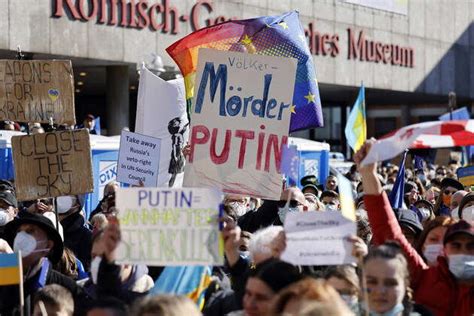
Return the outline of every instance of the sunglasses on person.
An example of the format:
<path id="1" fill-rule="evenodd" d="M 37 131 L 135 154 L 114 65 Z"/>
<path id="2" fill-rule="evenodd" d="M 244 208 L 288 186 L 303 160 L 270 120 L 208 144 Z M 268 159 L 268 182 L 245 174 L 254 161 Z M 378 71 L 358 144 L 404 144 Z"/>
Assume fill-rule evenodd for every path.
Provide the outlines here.
<path id="1" fill-rule="evenodd" d="M 444 190 L 443 194 L 444 193 L 446 195 L 451 195 L 457 192 L 458 191 Z"/>
<path id="2" fill-rule="evenodd" d="M 290 200 L 289 203 L 289 207 L 290 207 L 294 208 L 299 206 L 302 205 L 299 201 L 295 200 Z M 280 200 L 278 203 L 278 207 L 285 207 L 288 201 L 284 200 Z"/>

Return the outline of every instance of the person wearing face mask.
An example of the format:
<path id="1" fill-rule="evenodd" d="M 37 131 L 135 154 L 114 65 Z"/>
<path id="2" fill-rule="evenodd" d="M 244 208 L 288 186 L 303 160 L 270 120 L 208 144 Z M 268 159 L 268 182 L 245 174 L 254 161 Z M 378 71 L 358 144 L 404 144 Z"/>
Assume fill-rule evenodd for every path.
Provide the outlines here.
<path id="1" fill-rule="evenodd" d="M 459 217 L 464 220 L 471 223 L 472 225 L 474 222 L 474 192 L 470 192 L 464 196 L 459 205 Z"/>
<path id="2" fill-rule="evenodd" d="M 80 306 L 87 302 L 88 298 L 80 287 L 71 279 L 54 270 L 52 266 L 60 260 L 63 252 L 63 244 L 59 234 L 50 220 L 44 216 L 25 212 L 19 217 L 9 223 L 5 228 L 5 233 L 7 237 L 7 241 L 12 245 L 15 252 L 21 252 L 22 257 L 24 294 L 25 298 L 25 311 L 29 313 L 32 309 L 31 302 L 32 295 L 43 287 L 49 284 L 58 284 L 63 286 L 71 292 L 75 301 L 76 306 Z M 16 287 L 6 286 L 0 288 L 0 315 L 13 315 L 18 305 L 19 299 Z"/>
<path id="3" fill-rule="evenodd" d="M 323 191 L 321 195 L 321 201 L 325 206 L 325 210 L 328 211 L 337 211 L 340 209 L 340 205 L 339 196 L 336 191 Z"/>
<path id="4" fill-rule="evenodd" d="M 459 190 L 452 195 L 450 207 L 452 217 L 459 220 L 459 207 L 462 200 L 465 195 L 469 193 L 468 192 L 463 190 Z"/>
<path id="5" fill-rule="evenodd" d="M 358 315 L 361 311 L 359 303 L 359 298 L 362 297 L 360 291 L 359 282 L 359 278 L 354 267 L 350 265 L 340 265 L 338 266 L 332 266 L 327 269 L 324 275 L 324 277 L 329 285 L 331 285 L 339 294 L 342 299 L 351 310 L 354 314 Z"/>
<path id="6" fill-rule="evenodd" d="M 462 184 L 456 180 L 451 178 L 444 178 L 441 182 L 441 192 L 436 202 L 434 210 L 435 215 L 443 215 L 450 216 L 451 212 L 450 207 L 453 194 L 460 190 L 463 190 L 464 188 Z"/>
<path id="7" fill-rule="evenodd" d="M 224 205 L 228 208 L 231 213 L 235 214 L 235 215 L 237 219 L 246 214 L 249 210 L 249 198 L 243 196 L 231 194 L 227 194 L 224 199 Z"/>
<path id="8" fill-rule="evenodd" d="M 17 216 L 18 212 L 18 203 L 15 196 L 12 192 L 6 191 L 2 191 L 4 192 L 0 192 L 0 238 L 4 238 L 4 230 L 5 226 L 10 222 Z"/>
<path id="9" fill-rule="evenodd" d="M 414 203 L 414 210 L 418 216 L 418 218 L 422 225 L 424 225 L 431 220 L 435 218 L 433 211 L 434 207 L 434 205 L 428 201 L 424 199 L 420 199 Z"/>
<path id="10" fill-rule="evenodd" d="M 375 173 L 376 168 L 375 164 L 361 165 L 361 161 L 365 158 L 375 140 L 368 140 L 354 156 L 362 176 L 365 194 L 364 199 L 373 233 L 372 244 L 379 245 L 388 240 L 393 240 L 399 242 L 407 260 L 410 269 L 415 302 L 425 306 L 438 315 L 470 315 L 474 313 L 474 268 L 474 227 L 466 221 L 461 221 L 450 226 L 444 235 L 442 252 L 444 256 L 438 256 L 438 264 L 430 267 L 426 263 L 404 236 L 396 220 L 386 194 L 378 182 Z"/>
<path id="11" fill-rule="evenodd" d="M 416 247 L 417 252 L 421 255 L 427 265 L 432 266 L 437 265 L 438 257 L 444 255 L 443 250 L 443 241 L 445 233 L 449 226 L 453 225 L 457 221 L 452 218 L 445 216 L 439 216 L 428 222 L 423 231 L 420 237 L 417 242 Z"/>
<path id="12" fill-rule="evenodd" d="M 86 270 L 89 269 L 91 258 L 91 241 L 92 233 L 87 224 L 84 218 L 80 213 L 82 206 L 81 199 L 77 196 L 61 196 L 56 198 L 57 212 L 59 216 L 59 221 L 63 228 L 64 236 L 64 245 L 73 251 L 76 256 L 83 264 Z"/>

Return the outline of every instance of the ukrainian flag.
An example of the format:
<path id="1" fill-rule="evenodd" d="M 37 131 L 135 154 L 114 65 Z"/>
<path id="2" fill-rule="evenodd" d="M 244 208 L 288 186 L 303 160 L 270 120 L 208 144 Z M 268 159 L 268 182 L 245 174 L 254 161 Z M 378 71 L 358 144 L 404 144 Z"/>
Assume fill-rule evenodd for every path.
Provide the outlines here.
<path id="1" fill-rule="evenodd" d="M 348 143 L 353 150 L 357 152 L 367 138 L 366 123 L 365 100 L 365 89 L 363 85 L 361 85 L 358 96 L 351 111 L 346 124 L 345 131 L 346 138 Z"/>
<path id="2" fill-rule="evenodd" d="M 10 254 L 0 254 L 0 286 L 9 285 L 20 284 L 22 272 L 20 266 L 21 268 L 20 261 L 21 259 L 17 253 L 12 253 Z"/>
<path id="3" fill-rule="evenodd" d="M 154 287 L 150 292 L 151 295 L 165 294 L 184 295 L 191 299 L 202 309 L 204 305 L 204 300 L 205 292 L 211 281 L 211 267 L 207 266 L 167 266 L 163 271 L 155 283 Z"/>

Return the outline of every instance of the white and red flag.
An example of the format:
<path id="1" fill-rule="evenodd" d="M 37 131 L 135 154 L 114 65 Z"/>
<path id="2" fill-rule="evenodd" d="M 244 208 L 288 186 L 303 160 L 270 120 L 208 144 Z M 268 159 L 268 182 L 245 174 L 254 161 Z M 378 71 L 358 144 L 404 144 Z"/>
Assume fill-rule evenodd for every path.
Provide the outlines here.
<path id="1" fill-rule="evenodd" d="M 402 128 L 376 141 L 362 163 L 364 165 L 393 158 L 408 148 L 412 149 L 429 148 L 438 148 L 462 146 L 474 145 L 474 120 L 460 120 L 456 121 L 441 121 L 427 122 L 410 125 Z"/>

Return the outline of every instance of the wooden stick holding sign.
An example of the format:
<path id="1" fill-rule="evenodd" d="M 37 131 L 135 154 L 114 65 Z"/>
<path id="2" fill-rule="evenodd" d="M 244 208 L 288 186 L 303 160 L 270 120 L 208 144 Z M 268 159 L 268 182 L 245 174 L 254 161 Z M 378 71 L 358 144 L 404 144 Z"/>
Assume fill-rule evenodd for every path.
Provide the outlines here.
<path id="1" fill-rule="evenodd" d="M 20 201 L 37 199 L 45 197 L 52 197 L 87 193 L 93 191 L 93 182 L 89 134 L 86 129 L 71 131 L 62 131 L 40 134 L 12 137 L 12 145 L 17 193 L 17 197 Z"/>
<path id="2" fill-rule="evenodd" d="M 34 60 L 0 60 L 0 120 L 9 120 L 21 122 L 35 122 L 48 123 L 52 116 L 54 123 L 74 125 L 75 121 L 73 74 L 71 61 Z"/>

